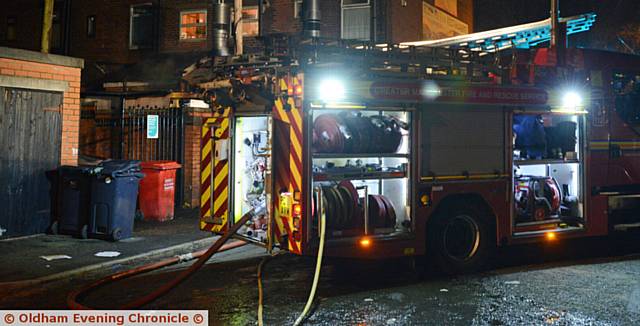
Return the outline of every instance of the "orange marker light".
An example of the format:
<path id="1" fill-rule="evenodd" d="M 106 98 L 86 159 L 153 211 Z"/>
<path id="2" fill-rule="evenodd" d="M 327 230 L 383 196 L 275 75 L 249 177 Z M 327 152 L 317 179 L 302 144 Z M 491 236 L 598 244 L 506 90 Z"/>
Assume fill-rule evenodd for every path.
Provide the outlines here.
<path id="1" fill-rule="evenodd" d="M 294 204 L 293 207 L 293 215 L 296 216 L 300 216 L 302 211 L 301 205 L 299 204 Z"/>
<path id="2" fill-rule="evenodd" d="M 371 243 L 371 240 L 368 238 L 362 238 L 359 242 L 360 246 L 364 248 L 366 248 L 370 247 Z"/>
<path id="3" fill-rule="evenodd" d="M 295 95 L 298 96 L 302 95 L 303 91 L 303 89 L 301 85 L 297 85 L 295 88 Z"/>
<path id="4" fill-rule="evenodd" d="M 551 241 L 556 240 L 557 236 L 556 238 L 556 233 L 552 232 L 547 232 L 545 235 L 547 240 Z"/>

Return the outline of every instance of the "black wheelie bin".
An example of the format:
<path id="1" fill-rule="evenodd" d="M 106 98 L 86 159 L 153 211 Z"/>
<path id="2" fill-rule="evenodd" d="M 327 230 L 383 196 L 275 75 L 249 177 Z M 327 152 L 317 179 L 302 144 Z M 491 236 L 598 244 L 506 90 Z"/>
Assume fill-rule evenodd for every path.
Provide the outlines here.
<path id="1" fill-rule="evenodd" d="M 90 203 L 91 181 L 91 175 L 94 167 L 86 166 L 60 166 L 55 174 L 56 189 L 57 193 L 53 200 L 57 201 L 57 209 L 55 219 L 51 225 L 50 230 L 52 234 L 67 234 L 86 239 L 87 233 Z M 54 180 L 51 177 L 52 185 Z"/>

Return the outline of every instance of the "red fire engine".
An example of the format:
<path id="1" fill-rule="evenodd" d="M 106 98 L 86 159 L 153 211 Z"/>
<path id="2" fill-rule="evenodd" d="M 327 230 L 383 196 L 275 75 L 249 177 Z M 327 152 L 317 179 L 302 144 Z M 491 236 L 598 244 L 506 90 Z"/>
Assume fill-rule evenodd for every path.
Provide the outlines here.
<path id="1" fill-rule="evenodd" d="M 374 46 L 325 44 L 317 40 L 288 48 L 284 55 L 204 60 L 190 70 L 190 83 L 203 90 L 213 109 L 202 127 L 201 188 L 201 229 L 222 234 L 248 212 L 254 214 L 250 222 L 242 226 L 237 236 L 270 249 L 276 247 L 304 256 L 318 253 L 322 216 L 326 217 L 325 256 L 379 258 L 431 255 L 434 263 L 448 272 L 462 272 L 479 269 L 496 247 L 519 243 L 602 235 L 640 225 L 640 57 L 581 49 L 525 49 L 549 38 L 549 21 L 428 43 Z M 561 21 L 570 33 L 588 29 L 595 17 L 586 14 Z"/>

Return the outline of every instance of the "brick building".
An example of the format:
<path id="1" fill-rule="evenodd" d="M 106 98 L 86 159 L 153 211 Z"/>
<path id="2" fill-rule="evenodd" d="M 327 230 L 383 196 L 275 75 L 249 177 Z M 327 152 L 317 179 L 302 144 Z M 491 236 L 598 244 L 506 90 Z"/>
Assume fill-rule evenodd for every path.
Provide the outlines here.
<path id="1" fill-rule="evenodd" d="M 85 59 L 82 81 L 84 99 L 80 153 L 92 156 L 128 158 L 123 153 L 128 144 L 126 137 L 133 138 L 134 132 L 128 134 L 112 127 L 124 119 L 125 106 L 142 103 L 131 97 L 150 96 L 149 92 L 161 91 L 152 102 L 160 98 L 169 103 L 170 93 L 180 89 L 179 83 L 183 69 L 197 60 L 210 54 L 213 44 L 213 0 L 101 0 L 83 1 L 55 0 L 51 52 Z M 394 43 L 439 38 L 473 32 L 473 0 L 320 0 L 321 18 L 321 34 L 323 38 L 357 40 Z M 297 35 L 302 29 L 303 0 L 243 0 L 243 29 L 245 53 L 260 50 L 262 42 L 270 35 Z M 0 13 L 0 45 L 24 49 L 39 50 L 40 44 L 43 0 L 22 0 L 6 3 Z M 199 133 L 202 113 L 186 114 L 184 122 L 182 156 L 183 204 L 197 207 L 199 200 Z M 78 147 L 77 134 L 72 145 Z"/>
<path id="2" fill-rule="evenodd" d="M 78 161 L 78 151 L 80 115 L 80 83 L 83 61 L 80 59 L 4 47 L 0 47 L 0 154 L 0 181 L 3 186 L 0 196 L 0 201 L 6 203 L 0 215 L 0 237 L 24 235 L 44 232 L 49 224 L 50 203 L 49 198 L 49 187 L 45 172 L 54 169 L 59 165 L 76 165 Z"/>
<path id="3" fill-rule="evenodd" d="M 68 55 L 85 59 L 86 68 L 83 74 L 84 89 L 101 89 L 104 81 L 154 81 L 157 89 L 177 88 L 176 78 L 183 67 L 211 51 L 213 0 L 104 0 L 82 1 L 55 0 L 51 43 L 52 53 Z M 321 0 L 322 23 L 322 37 L 337 39 L 355 39 L 394 43 L 444 37 L 473 31 L 473 0 Z M 245 47 L 248 52 L 259 48 L 261 37 L 273 34 L 295 34 L 301 31 L 302 0 L 243 0 Z M 20 0 L 4 4 L 0 17 L 0 45 L 38 51 L 40 44 L 43 0 Z"/>

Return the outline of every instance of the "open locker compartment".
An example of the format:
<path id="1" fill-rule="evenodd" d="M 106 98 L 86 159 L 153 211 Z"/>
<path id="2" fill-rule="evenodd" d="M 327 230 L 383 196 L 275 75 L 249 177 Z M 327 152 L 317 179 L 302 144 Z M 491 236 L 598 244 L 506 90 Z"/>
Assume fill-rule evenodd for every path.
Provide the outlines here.
<path id="1" fill-rule="evenodd" d="M 578 230 L 585 227 L 584 160 L 584 117 L 583 113 L 551 112 L 541 114 L 535 113 L 514 114 L 512 123 L 513 129 L 513 164 L 514 178 L 513 201 L 513 223 L 515 235 L 525 235 L 538 232 Z"/>
<path id="2" fill-rule="evenodd" d="M 231 211 L 233 215 L 232 222 L 234 223 L 240 220 L 242 216 L 253 209 L 257 214 L 237 232 L 237 236 L 253 242 L 266 244 L 270 241 L 271 215 L 272 181 L 272 117 L 265 115 L 256 115 L 252 116 L 236 116 L 234 120 L 234 136 L 232 140 L 232 170 L 230 174 L 232 196 L 231 197 Z"/>
<path id="3" fill-rule="evenodd" d="M 409 181 L 411 154 L 412 111 L 406 109 L 380 108 L 349 110 L 323 108 L 312 110 L 311 119 L 311 167 L 313 179 L 311 186 L 313 190 L 311 221 L 312 233 L 317 234 L 318 220 L 318 213 L 322 211 L 326 215 L 327 229 L 327 237 L 333 238 L 369 235 L 387 235 L 409 232 L 411 223 L 410 198 L 409 194 L 411 185 Z M 316 206 L 319 187 L 323 192 L 322 208 Z"/>

